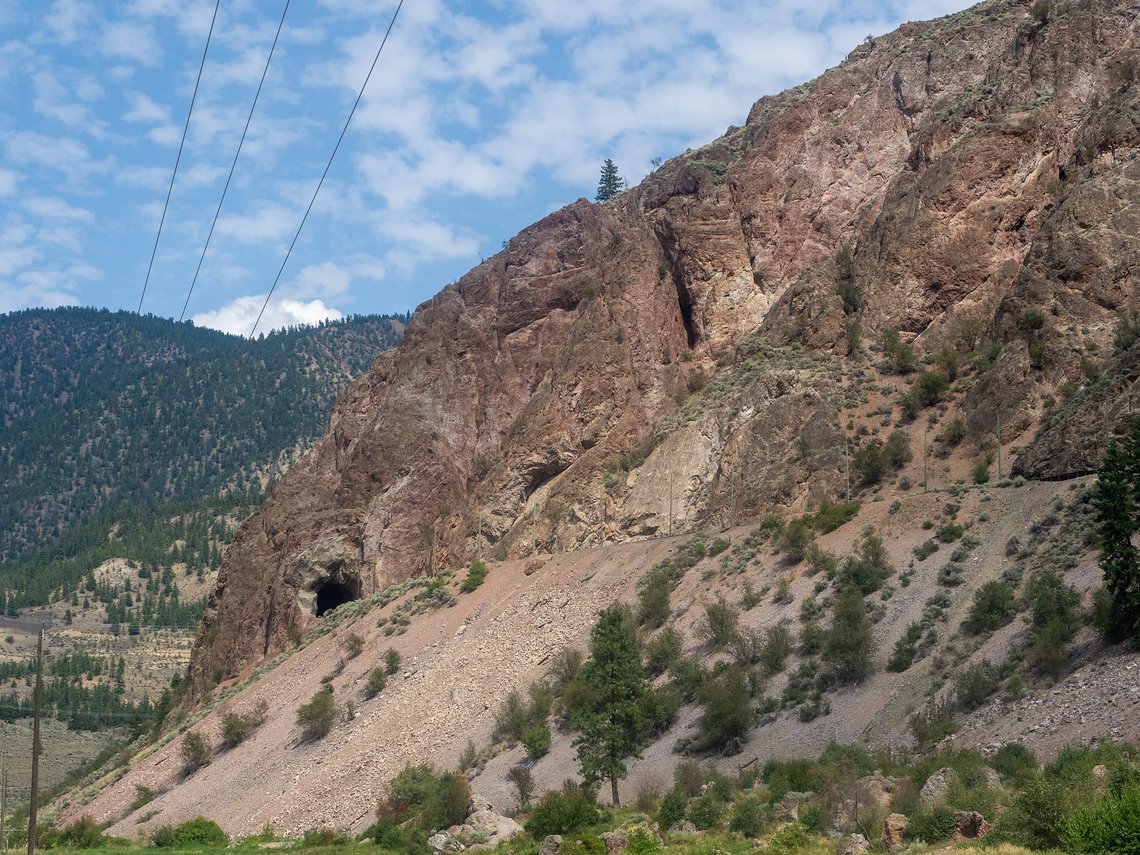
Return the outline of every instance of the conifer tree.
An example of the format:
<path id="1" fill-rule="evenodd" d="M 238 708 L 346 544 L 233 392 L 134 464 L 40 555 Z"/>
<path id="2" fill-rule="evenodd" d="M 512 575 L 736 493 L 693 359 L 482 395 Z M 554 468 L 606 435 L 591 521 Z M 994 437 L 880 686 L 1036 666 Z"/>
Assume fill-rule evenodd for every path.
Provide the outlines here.
<path id="1" fill-rule="evenodd" d="M 595 198 L 599 202 L 605 202 L 621 191 L 625 185 L 624 180 L 619 176 L 618 169 L 612 159 L 608 158 L 604 161 L 601 171 L 597 192 Z"/>
<path id="2" fill-rule="evenodd" d="M 1101 544 L 1100 563 L 1111 602 L 1108 630 L 1109 637 L 1117 640 L 1140 633 L 1140 554 L 1131 540 L 1140 528 L 1140 421 L 1125 444 L 1110 442 L 1092 494 Z"/>
<path id="3" fill-rule="evenodd" d="M 639 757 L 638 738 L 639 705 L 646 683 L 636 639 L 633 619 L 628 610 L 619 605 L 613 605 L 602 612 L 592 632 L 589 661 L 582 667 L 581 678 L 586 689 L 584 702 L 573 714 L 572 723 L 581 735 L 574 741 L 583 778 L 590 784 L 609 779 L 613 805 L 619 805 L 618 781 L 628 773 L 623 760 L 629 756 Z"/>

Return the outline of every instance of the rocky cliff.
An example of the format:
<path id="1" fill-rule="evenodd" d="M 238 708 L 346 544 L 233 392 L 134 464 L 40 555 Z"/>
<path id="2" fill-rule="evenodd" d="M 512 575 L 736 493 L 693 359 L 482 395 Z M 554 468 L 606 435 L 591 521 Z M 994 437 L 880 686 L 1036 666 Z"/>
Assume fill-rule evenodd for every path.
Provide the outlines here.
<path id="1" fill-rule="evenodd" d="M 1031 438 L 1057 395 L 1096 385 L 1091 366 L 1111 350 L 1116 314 L 1140 307 L 1139 6 L 1124 0 L 1045 4 L 1000 0 L 936 21 L 912 24 L 856 48 L 843 63 L 810 83 L 756 102 L 746 122 L 705 147 L 677 156 L 634 188 L 601 206 L 579 201 L 535 224 L 415 312 L 399 351 L 383 357 L 337 401 L 325 437 L 242 530 L 228 552 L 190 668 L 199 691 L 284 648 L 289 627 L 393 581 L 486 554 L 505 559 L 742 520 L 839 493 L 844 480 L 845 410 L 866 359 L 864 344 L 891 328 L 922 356 L 948 346 L 986 362 L 961 404 L 971 430 L 987 436 L 1001 419 L 1004 440 L 1021 443 L 1038 476 L 1058 475 L 1071 461 L 1035 451 Z M 1128 408 L 1115 406 L 1112 423 L 1069 437 L 1079 456 L 1126 422 Z M 1113 373 L 1135 395 L 1136 370 Z"/>

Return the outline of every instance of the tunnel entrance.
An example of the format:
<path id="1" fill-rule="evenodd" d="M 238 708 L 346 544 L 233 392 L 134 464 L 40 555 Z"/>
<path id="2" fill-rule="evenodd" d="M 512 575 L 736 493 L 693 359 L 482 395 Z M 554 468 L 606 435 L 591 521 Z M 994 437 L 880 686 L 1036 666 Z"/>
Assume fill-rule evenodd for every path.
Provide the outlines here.
<path id="1" fill-rule="evenodd" d="M 346 585 L 331 580 L 323 583 L 316 591 L 316 597 L 315 616 L 322 617 L 327 613 L 348 602 L 353 601 L 359 598 L 359 593 Z"/>

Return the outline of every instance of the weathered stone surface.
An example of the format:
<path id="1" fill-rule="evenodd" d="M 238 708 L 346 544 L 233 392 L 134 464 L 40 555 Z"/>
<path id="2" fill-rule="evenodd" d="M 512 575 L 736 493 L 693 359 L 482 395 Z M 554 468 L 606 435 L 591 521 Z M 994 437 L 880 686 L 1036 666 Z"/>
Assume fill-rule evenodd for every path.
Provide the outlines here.
<path id="1" fill-rule="evenodd" d="M 904 839 L 908 825 L 908 819 L 904 814 L 896 813 L 890 813 L 884 822 L 882 839 L 889 851 L 894 852 L 905 847 Z"/>
<path id="2" fill-rule="evenodd" d="M 984 836 L 991 830 L 992 826 L 981 814 L 975 811 L 957 811 L 955 815 L 955 837 L 960 840 L 975 840 Z"/>
<path id="3" fill-rule="evenodd" d="M 806 798 L 803 794 L 793 793 L 789 793 L 780 799 L 773 807 L 772 812 L 773 820 L 777 822 L 796 822 L 799 818 L 798 812 L 799 806 Z"/>
<path id="4" fill-rule="evenodd" d="M 429 847 L 436 852 L 456 852 L 465 850 L 464 845 L 457 840 L 453 835 L 446 831 L 441 831 L 435 833 L 429 837 L 427 842 Z"/>
<path id="5" fill-rule="evenodd" d="M 957 773 L 951 767 L 944 767 L 931 774 L 919 792 L 919 802 L 929 806 L 937 806 L 945 803 L 952 783 L 957 777 Z"/>
<path id="6" fill-rule="evenodd" d="M 562 839 L 562 835 L 548 835 L 543 840 L 539 849 L 539 855 L 559 855 L 561 849 Z"/>
<path id="7" fill-rule="evenodd" d="M 848 834 L 840 838 L 837 844 L 837 855 L 862 855 L 870 850 L 870 845 L 866 838 L 861 834 Z"/>
<path id="8" fill-rule="evenodd" d="M 836 495 L 842 472 L 841 394 L 836 373 L 811 365 L 811 355 L 844 353 L 852 321 L 868 339 L 894 327 L 928 354 L 945 344 L 1001 346 L 992 366 L 971 383 L 962 411 L 978 436 L 994 436 L 999 417 L 1005 443 L 1034 427 L 1063 386 L 1084 384 L 1087 354 L 1110 352 L 1115 312 L 1140 308 L 1135 236 L 1140 230 L 1140 129 L 1134 121 L 1140 87 L 1121 84 L 1113 69 L 1136 51 L 1135 11 L 1123 0 L 1071 9 L 1045 26 L 1027 26 L 1024 2 L 999 0 L 985 9 L 904 26 L 853 51 L 842 64 L 804 86 L 756 102 L 744 127 L 667 162 L 636 187 L 603 206 L 580 200 L 544 218 L 418 309 L 397 352 L 385 355 L 337 401 L 324 440 L 286 476 L 228 549 L 192 660 L 193 700 L 209 686 L 287 648 L 289 627 L 314 621 L 314 586 L 327 577 L 363 596 L 427 569 L 456 565 L 480 552 L 515 558 L 757 516 L 806 503 L 811 489 Z M 1138 388 L 1127 364 L 1103 384 L 1092 384 L 1080 410 L 1027 449 L 1021 471 L 1047 475 L 1094 461 L 1104 422 L 1090 414 Z M 739 344 L 751 331 L 804 349 L 801 365 L 766 364 L 700 400 L 695 412 L 678 408 L 708 377 L 750 364 Z M 838 295 L 837 253 L 851 248 L 850 280 L 860 299 L 852 316 Z M 654 436 L 658 449 L 619 469 L 623 456 Z"/>

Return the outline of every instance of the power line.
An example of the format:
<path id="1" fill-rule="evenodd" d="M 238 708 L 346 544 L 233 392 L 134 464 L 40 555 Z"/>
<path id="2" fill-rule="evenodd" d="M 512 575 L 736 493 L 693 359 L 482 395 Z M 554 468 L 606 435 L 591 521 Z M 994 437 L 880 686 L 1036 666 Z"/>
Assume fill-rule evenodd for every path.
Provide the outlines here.
<path id="1" fill-rule="evenodd" d="M 182 135 L 160 222 L 156 236 L 136 314 L 141 314 L 141 309 L 149 283 L 159 243 L 169 206 L 173 188 L 175 181 L 188 132 L 190 122 L 200 85 L 205 63 L 221 0 L 217 0 L 213 14 L 208 34 Z"/>
<path id="2" fill-rule="evenodd" d="M 218 204 L 198 264 L 179 318 L 179 324 L 185 317 L 188 305 L 197 281 L 234 173 L 271 63 L 291 1 L 286 1 L 251 107 Z"/>
<path id="3" fill-rule="evenodd" d="M 346 134 L 350 123 L 362 99 L 364 92 L 373 73 L 403 4 L 404 0 L 399 1 L 369 70 L 360 88 L 358 95 L 346 120 L 320 179 L 274 280 L 250 332 L 249 339 L 251 340 L 278 284 L 305 223 L 327 176 L 337 153 Z"/>

